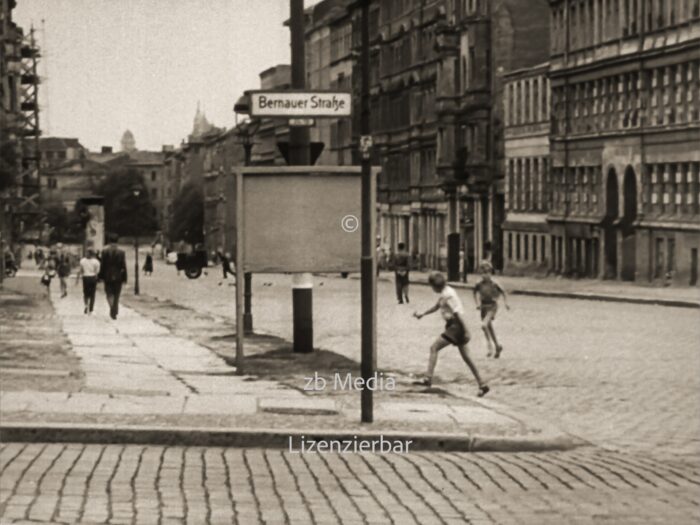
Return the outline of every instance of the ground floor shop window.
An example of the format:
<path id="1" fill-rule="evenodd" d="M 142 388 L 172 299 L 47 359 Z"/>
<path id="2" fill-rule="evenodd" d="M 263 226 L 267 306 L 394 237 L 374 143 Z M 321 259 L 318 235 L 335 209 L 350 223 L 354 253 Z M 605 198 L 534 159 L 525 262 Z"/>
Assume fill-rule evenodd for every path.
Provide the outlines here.
<path id="1" fill-rule="evenodd" d="M 513 233 L 508 233 L 508 259 L 511 260 L 512 260 L 513 256 L 512 241 L 513 243 L 512 234 Z"/>
<path id="2" fill-rule="evenodd" d="M 546 244 L 545 236 L 541 236 L 540 248 L 541 250 L 541 258 L 540 256 L 541 261 L 545 261 L 546 259 L 546 251 L 545 242 Z"/>
<path id="3" fill-rule="evenodd" d="M 675 271 L 675 239 L 668 239 L 667 244 L 667 272 L 671 273 Z"/>
<path id="4" fill-rule="evenodd" d="M 528 235 L 524 235 L 524 260 L 528 262 L 529 256 L 529 245 L 528 241 L 529 241 L 528 237 L 530 237 Z"/>
<path id="5" fill-rule="evenodd" d="M 664 238 L 657 238 L 655 244 L 655 255 L 654 253 L 655 261 L 655 265 L 654 278 L 659 278 L 662 276 L 663 270 L 664 257 L 663 250 Z"/>

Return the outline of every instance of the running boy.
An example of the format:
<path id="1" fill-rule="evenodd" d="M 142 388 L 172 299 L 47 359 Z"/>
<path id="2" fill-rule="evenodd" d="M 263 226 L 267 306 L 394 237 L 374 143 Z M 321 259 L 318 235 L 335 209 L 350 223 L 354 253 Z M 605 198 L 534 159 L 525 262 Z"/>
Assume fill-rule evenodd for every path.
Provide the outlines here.
<path id="1" fill-rule="evenodd" d="M 440 310 L 446 323 L 445 331 L 431 345 L 427 376 L 419 383 L 428 386 L 432 386 L 432 379 L 437 362 L 438 352 L 451 344 L 457 347 L 463 359 L 476 379 L 478 386 L 478 396 L 482 397 L 489 391 L 489 387 L 483 382 L 469 354 L 467 344 L 470 337 L 464 318 L 464 307 L 459 297 L 454 289 L 446 284 L 445 276 L 438 272 L 430 274 L 429 282 L 434 292 L 440 296 L 437 303 L 431 308 L 421 314 L 415 312 L 413 316 L 420 320 L 424 316 Z"/>
<path id="2" fill-rule="evenodd" d="M 493 266 L 487 261 L 483 261 L 480 268 L 482 279 L 474 288 L 473 294 L 477 309 L 481 311 L 482 329 L 486 337 L 489 350 L 488 351 L 487 357 L 493 356 L 498 359 L 503 349 L 502 345 L 498 343 L 493 324 L 498 307 L 498 299 L 502 294 L 505 307 L 509 310 L 510 308 L 507 302 L 507 296 L 505 290 L 496 282 L 492 278 Z M 494 354 L 494 346 L 495 348 L 495 357 Z"/>

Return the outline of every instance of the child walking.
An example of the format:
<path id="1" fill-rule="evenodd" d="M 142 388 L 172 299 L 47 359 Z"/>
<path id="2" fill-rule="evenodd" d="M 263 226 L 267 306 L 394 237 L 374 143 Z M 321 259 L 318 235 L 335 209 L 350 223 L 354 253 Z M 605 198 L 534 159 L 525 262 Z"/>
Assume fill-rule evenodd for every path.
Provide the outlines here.
<path id="1" fill-rule="evenodd" d="M 47 295 L 50 295 L 50 287 L 52 279 L 56 276 L 56 271 L 52 262 L 50 260 L 49 263 L 45 265 L 45 270 L 41 278 L 41 284 L 46 287 L 46 291 Z"/>
<path id="2" fill-rule="evenodd" d="M 482 278 L 480 282 L 476 284 L 473 291 L 476 308 L 480 310 L 482 322 L 482 329 L 486 337 L 488 348 L 487 357 L 492 357 L 499 358 L 503 348 L 498 341 L 493 324 L 498 308 L 498 298 L 502 295 L 506 309 L 511 309 L 507 303 L 507 295 L 505 291 L 492 277 L 493 267 L 488 261 L 483 261 L 480 268 Z"/>
<path id="3" fill-rule="evenodd" d="M 438 302 L 431 308 L 420 314 L 416 311 L 413 316 L 418 319 L 440 310 L 446 323 L 445 330 L 434 342 L 431 347 L 427 374 L 425 378 L 418 383 L 428 387 L 432 385 L 432 379 L 437 362 L 438 352 L 447 346 L 452 345 L 457 346 L 461 356 L 471 371 L 478 384 L 478 398 L 483 396 L 491 390 L 482 380 L 475 365 L 470 356 L 467 344 L 470 337 L 464 318 L 464 307 L 459 297 L 454 289 L 446 284 L 445 276 L 438 272 L 430 274 L 429 282 L 434 292 L 439 295 Z"/>

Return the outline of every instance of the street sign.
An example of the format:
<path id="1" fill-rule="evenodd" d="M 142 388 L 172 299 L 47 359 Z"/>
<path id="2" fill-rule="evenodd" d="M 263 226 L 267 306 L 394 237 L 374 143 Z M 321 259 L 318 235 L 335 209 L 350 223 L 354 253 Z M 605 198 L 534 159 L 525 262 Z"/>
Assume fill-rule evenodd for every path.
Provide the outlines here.
<path id="1" fill-rule="evenodd" d="M 360 138 L 360 150 L 364 159 L 370 159 L 371 149 L 373 145 L 372 135 L 362 135 Z"/>
<path id="2" fill-rule="evenodd" d="M 352 95 L 348 92 L 312 91 L 261 91 L 249 91 L 250 103 L 249 111 L 251 117 L 267 117 L 334 118 L 351 116 Z"/>
<path id="3" fill-rule="evenodd" d="M 315 120 L 312 118 L 290 118 L 288 122 L 290 127 L 311 127 L 315 125 Z"/>
<path id="4" fill-rule="evenodd" d="M 310 164 L 312 165 L 316 164 L 316 162 L 324 149 L 325 143 L 321 142 L 312 141 L 310 144 Z M 278 141 L 277 144 L 278 149 L 287 164 L 290 162 L 289 155 L 289 141 Z"/>

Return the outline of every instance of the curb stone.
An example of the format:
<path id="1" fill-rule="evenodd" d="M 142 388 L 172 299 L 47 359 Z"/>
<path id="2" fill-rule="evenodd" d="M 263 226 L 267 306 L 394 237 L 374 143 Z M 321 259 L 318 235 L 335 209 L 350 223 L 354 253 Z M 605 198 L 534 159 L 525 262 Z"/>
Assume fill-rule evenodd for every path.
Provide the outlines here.
<path id="1" fill-rule="evenodd" d="M 411 441 L 410 450 L 417 451 L 486 452 L 535 452 L 568 450 L 586 445 L 586 442 L 572 436 L 560 433 L 545 433 L 540 435 L 515 437 L 442 434 L 427 432 L 412 433 L 392 431 L 333 431 L 314 429 L 303 430 L 195 428 L 181 427 L 118 426 L 114 425 L 2 423 L 0 427 L 0 442 L 40 442 L 61 443 L 76 442 L 90 444 L 150 444 L 154 445 L 289 449 L 290 437 L 297 445 L 302 435 L 307 441 L 318 440 L 379 440 L 381 436 L 386 440 Z"/>
<path id="2" fill-rule="evenodd" d="M 694 301 L 671 299 L 654 298 L 636 297 L 620 295 L 615 295 L 592 292 L 573 292 L 519 289 L 506 290 L 512 295 L 520 295 L 542 297 L 613 302 L 650 305 L 669 307 L 694 308 L 700 308 L 700 301 Z M 472 290 L 474 288 L 473 284 L 456 281 L 449 281 L 448 284 L 456 288 Z M 410 280 L 410 284 L 424 286 L 428 286 L 427 280 Z M 391 281 L 389 277 L 383 276 L 378 278 L 380 280 Z M 349 278 L 358 280 L 359 276 L 354 275 Z"/>

